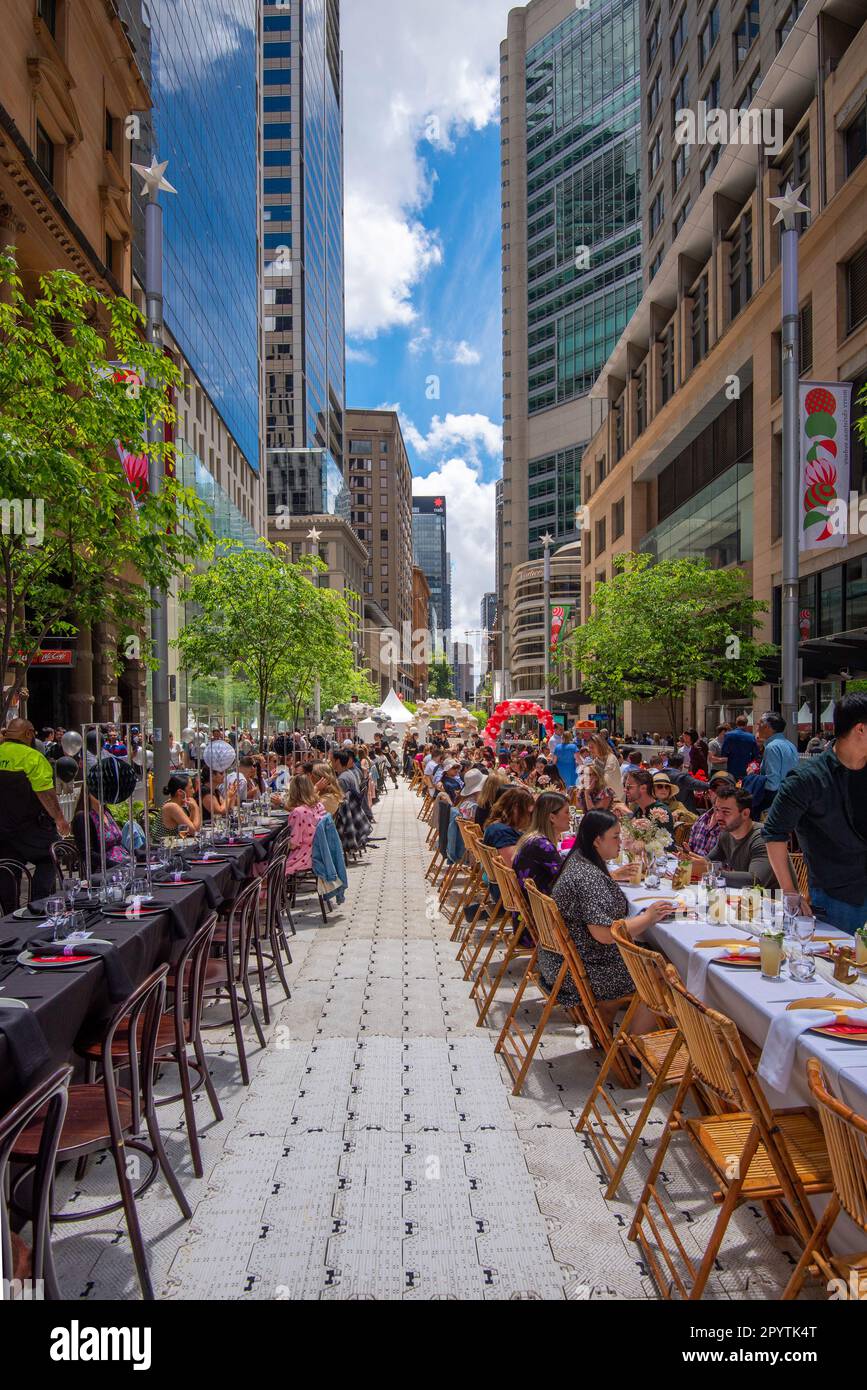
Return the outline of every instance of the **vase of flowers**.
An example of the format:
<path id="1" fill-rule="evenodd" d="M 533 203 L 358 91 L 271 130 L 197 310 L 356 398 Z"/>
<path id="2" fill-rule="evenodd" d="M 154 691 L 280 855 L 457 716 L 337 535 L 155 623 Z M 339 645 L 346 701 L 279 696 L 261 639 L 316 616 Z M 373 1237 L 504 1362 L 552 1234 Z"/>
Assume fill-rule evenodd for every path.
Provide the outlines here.
<path id="1" fill-rule="evenodd" d="M 651 808 L 647 816 L 635 817 L 623 822 L 622 829 L 622 844 L 628 855 L 639 857 L 645 865 L 648 860 L 665 853 L 673 843 L 671 834 L 665 827 L 667 819 L 665 812 L 660 808 Z"/>

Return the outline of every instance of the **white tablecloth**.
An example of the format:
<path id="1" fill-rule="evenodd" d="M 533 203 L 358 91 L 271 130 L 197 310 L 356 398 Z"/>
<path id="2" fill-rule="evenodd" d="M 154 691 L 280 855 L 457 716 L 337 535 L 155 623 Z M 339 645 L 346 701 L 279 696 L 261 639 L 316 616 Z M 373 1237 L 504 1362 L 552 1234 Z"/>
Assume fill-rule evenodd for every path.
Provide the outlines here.
<path id="1" fill-rule="evenodd" d="M 829 983 L 818 976 L 811 982 L 802 983 L 788 979 L 767 982 L 758 971 L 748 971 L 710 965 L 701 1000 L 733 1020 L 756 1045 L 762 1048 L 775 1015 L 785 1010 L 788 1003 L 799 998 L 859 997 L 835 981 Z M 764 1086 L 768 1101 L 775 1109 L 812 1103 L 806 1076 L 806 1061 L 811 1055 L 820 1059 L 831 1089 L 860 1115 L 867 1117 L 867 1046 L 837 1042 L 806 1033 L 799 1040 L 789 1090 L 784 1094 Z M 690 957 L 700 940 L 743 939 L 746 945 L 752 938 L 731 925 L 702 921 L 673 921 L 658 924 L 638 940 L 659 946 L 686 982 Z M 841 1250 L 863 1249 L 864 1237 L 843 1215 L 838 1220 L 832 1245 Z M 646 906 L 652 890 L 638 886 L 624 889 L 635 913 Z M 833 928 L 819 922 L 816 933 L 851 940 Z M 678 896 L 669 889 L 652 895 L 671 900 Z M 721 953 L 721 948 L 701 952 L 709 956 Z M 817 1209 L 825 1203 L 816 1199 Z"/>

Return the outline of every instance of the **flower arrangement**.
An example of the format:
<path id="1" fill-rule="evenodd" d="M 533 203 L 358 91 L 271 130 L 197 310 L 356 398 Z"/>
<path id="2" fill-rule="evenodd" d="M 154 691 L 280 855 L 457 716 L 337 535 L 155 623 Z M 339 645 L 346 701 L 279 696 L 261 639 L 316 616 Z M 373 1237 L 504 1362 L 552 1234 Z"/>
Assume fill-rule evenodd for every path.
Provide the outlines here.
<path id="1" fill-rule="evenodd" d="M 672 844 L 672 837 L 664 827 L 667 819 L 665 812 L 660 808 L 651 808 L 648 815 L 625 820 L 622 825 L 622 844 L 627 853 L 634 854 L 644 853 L 652 856 L 664 853 Z"/>

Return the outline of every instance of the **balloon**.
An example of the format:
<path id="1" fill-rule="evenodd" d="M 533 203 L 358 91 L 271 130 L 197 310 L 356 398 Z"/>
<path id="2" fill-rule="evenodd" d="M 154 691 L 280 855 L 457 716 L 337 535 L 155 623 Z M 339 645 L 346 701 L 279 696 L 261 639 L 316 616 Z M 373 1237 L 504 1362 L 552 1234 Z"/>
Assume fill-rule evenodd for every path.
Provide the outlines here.
<path id="1" fill-rule="evenodd" d="M 196 733 L 195 729 L 188 727 L 181 732 L 181 741 L 186 744 L 192 743 L 195 737 Z"/>
<path id="2" fill-rule="evenodd" d="M 74 757 L 65 756 L 58 759 L 55 764 L 55 771 L 58 778 L 65 783 L 70 783 L 74 781 L 78 771 L 78 763 Z"/>
<path id="3" fill-rule="evenodd" d="M 131 796 L 137 783 L 138 777 L 136 769 L 130 763 L 118 759 L 111 755 L 104 755 L 98 764 L 94 764 L 88 772 L 87 781 L 88 788 L 93 795 L 99 798 L 102 786 L 102 801 L 111 804 L 117 804 L 126 800 Z"/>
<path id="4" fill-rule="evenodd" d="M 82 739 L 80 734 L 73 730 L 69 730 L 62 736 L 61 745 L 63 752 L 70 757 L 74 758 L 81 750 L 82 746 Z"/>
<path id="5" fill-rule="evenodd" d="M 227 742 L 220 740 L 209 742 L 203 753 L 203 760 L 212 771 L 220 773 L 227 771 L 235 761 L 236 756 L 235 749 Z"/>

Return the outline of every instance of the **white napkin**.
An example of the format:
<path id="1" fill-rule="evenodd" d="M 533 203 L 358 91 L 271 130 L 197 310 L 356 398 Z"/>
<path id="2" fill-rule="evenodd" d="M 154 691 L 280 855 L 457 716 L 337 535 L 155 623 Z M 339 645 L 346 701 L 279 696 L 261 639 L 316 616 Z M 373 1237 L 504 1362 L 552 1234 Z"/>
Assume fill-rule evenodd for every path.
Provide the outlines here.
<path id="1" fill-rule="evenodd" d="M 686 984 L 688 992 L 700 999 L 704 999 L 708 970 L 710 962 L 718 948 L 707 948 L 703 950 L 697 948 L 690 952 Z"/>
<path id="2" fill-rule="evenodd" d="M 774 1018 L 762 1051 L 758 1074 L 765 1083 L 782 1093 L 788 1088 L 794 1063 L 797 1043 L 802 1033 L 815 1026 L 822 1026 L 836 1021 L 837 1016 L 833 1011 L 816 1009 L 790 1011 L 785 1010 Z"/>

